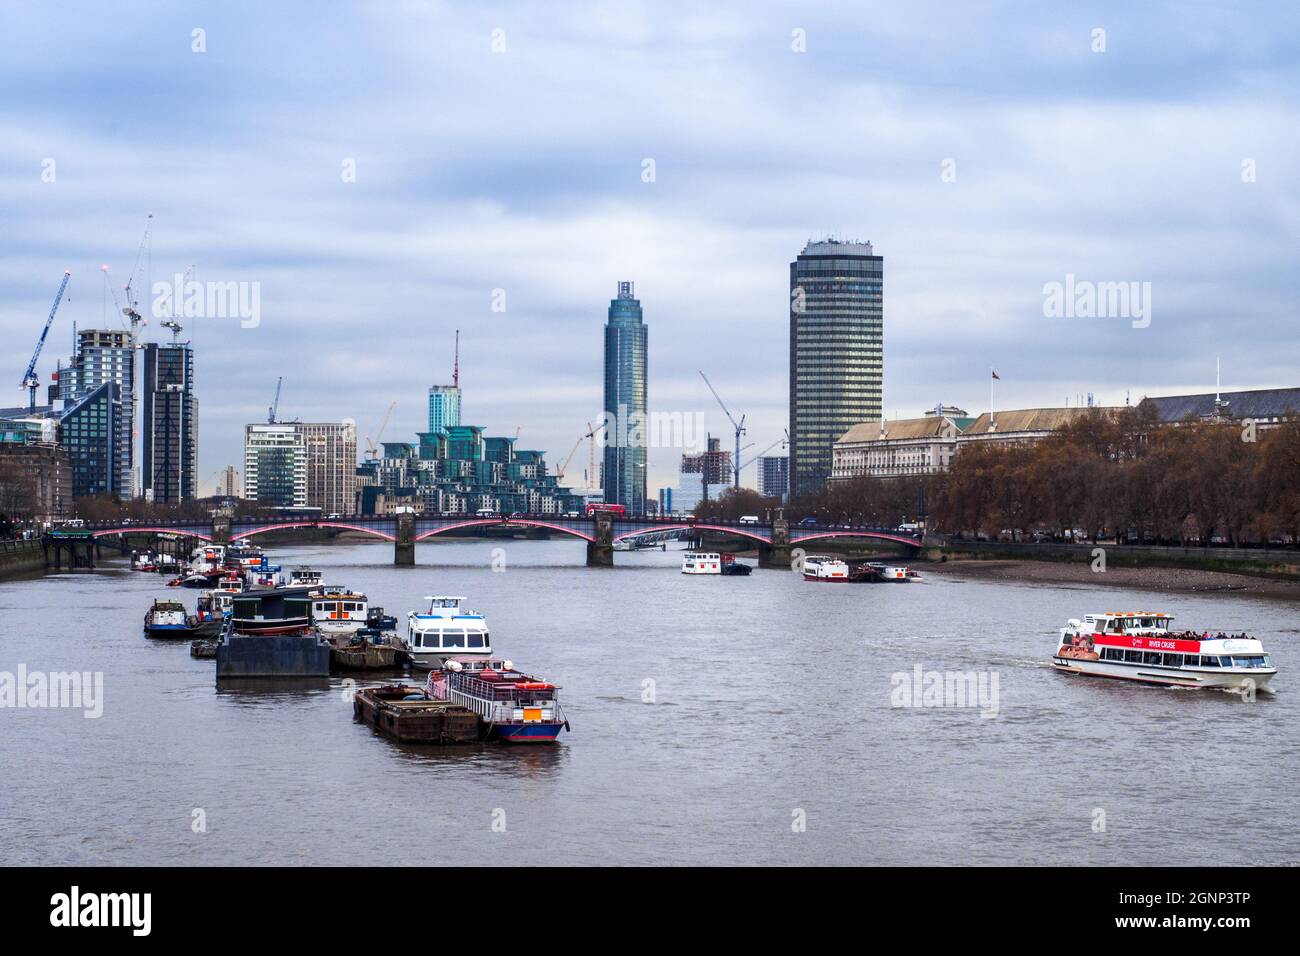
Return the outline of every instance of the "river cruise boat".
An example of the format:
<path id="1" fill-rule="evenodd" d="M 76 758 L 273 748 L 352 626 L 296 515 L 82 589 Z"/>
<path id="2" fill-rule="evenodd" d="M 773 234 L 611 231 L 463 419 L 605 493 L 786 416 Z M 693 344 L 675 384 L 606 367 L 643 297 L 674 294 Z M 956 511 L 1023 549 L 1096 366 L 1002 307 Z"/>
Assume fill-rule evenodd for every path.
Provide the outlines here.
<path id="1" fill-rule="evenodd" d="M 231 615 L 226 621 L 216 648 L 217 678 L 328 677 L 330 670 L 330 645 L 323 635 L 311 625 L 310 615 L 313 596 L 309 588 L 278 588 L 233 595 Z"/>
<path id="2" fill-rule="evenodd" d="M 245 542 L 240 542 L 231 545 L 227 548 L 225 558 L 226 563 L 232 566 L 236 565 L 247 570 L 251 570 L 263 563 L 264 557 L 262 549 L 257 545 Z"/>
<path id="3" fill-rule="evenodd" d="M 1112 612 L 1086 615 L 1082 620 L 1072 618 L 1061 632 L 1061 638 L 1052 662 L 1056 669 L 1066 673 L 1117 678 L 1167 686 L 1240 690 L 1244 688 L 1264 689 L 1276 672 L 1270 656 L 1265 652 L 1260 641 L 1243 634 L 1179 631 L 1170 628 L 1174 616 L 1158 612 Z"/>
<path id="4" fill-rule="evenodd" d="M 804 558 L 803 565 L 803 575 L 805 580 L 829 582 L 847 582 L 850 578 L 850 570 L 846 562 L 833 557 L 821 555 L 809 555 Z"/>
<path id="5" fill-rule="evenodd" d="M 409 613 L 406 647 L 412 666 L 424 669 L 439 668 L 451 657 L 486 658 L 491 656 L 490 637 L 487 624 L 482 614 L 460 608 L 464 598 L 457 596 L 425 596 L 429 603 L 427 611 Z"/>
<path id="6" fill-rule="evenodd" d="M 341 635 L 351 635 L 367 625 L 368 609 L 368 600 L 365 594 L 354 592 L 349 588 L 334 585 L 324 587 L 313 596 L 312 617 L 316 627 L 328 636 Z"/>
<path id="7" fill-rule="evenodd" d="M 722 573 L 722 557 L 721 553 L 688 551 L 684 555 L 681 570 L 682 574 L 697 574 L 718 575 Z"/>
<path id="8" fill-rule="evenodd" d="M 516 671 L 509 660 L 459 657 L 447 660 L 443 667 L 430 673 L 426 686 L 432 697 L 463 706 L 477 714 L 482 724 L 484 739 L 515 743 L 554 743 L 562 729 L 567 730 L 569 726 L 559 701 L 559 687 L 540 678 Z"/>

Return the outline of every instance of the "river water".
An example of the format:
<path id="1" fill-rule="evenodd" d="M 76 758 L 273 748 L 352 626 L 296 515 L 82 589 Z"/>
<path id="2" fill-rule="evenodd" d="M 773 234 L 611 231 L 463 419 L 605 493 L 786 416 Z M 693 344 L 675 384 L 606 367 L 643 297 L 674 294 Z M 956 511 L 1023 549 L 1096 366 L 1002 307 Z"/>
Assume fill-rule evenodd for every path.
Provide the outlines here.
<path id="1" fill-rule="evenodd" d="M 917 584 L 828 586 L 804 582 L 791 572 L 759 571 L 744 579 L 679 575 L 680 551 L 617 554 L 615 569 L 587 569 L 582 542 L 448 541 L 419 547 L 416 568 L 393 568 L 391 544 L 335 544 L 274 549 L 277 562 L 320 566 L 328 582 L 358 587 L 400 619 L 428 593 L 461 594 L 489 619 L 497 653 L 560 684 L 572 731 L 553 747 L 426 748 L 398 745 L 354 721 L 342 679 L 311 690 L 217 690 L 212 661 L 191 659 L 187 644 L 150 642 L 141 634 L 141 619 L 154 596 L 178 596 L 157 578 L 109 561 L 100 571 L 0 582 L 0 671 L 103 671 L 103 714 L 94 720 L 73 709 L 0 709 L 2 864 L 347 864 L 351 863 L 888 864 L 1290 864 L 1300 860 L 1300 738 L 1300 632 L 1294 605 L 1232 594 L 1174 595 L 1086 587 L 964 581 L 936 574 Z M 1061 676 L 1046 664 L 1065 619 L 1119 607 L 1172 611 L 1181 625 L 1257 633 L 1280 666 L 1275 693 L 1247 703 L 1235 695 L 1151 688 Z M 996 709 L 893 707 L 894 673 L 911 674 L 922 671 L 976 671 L 997 682 Z"/>

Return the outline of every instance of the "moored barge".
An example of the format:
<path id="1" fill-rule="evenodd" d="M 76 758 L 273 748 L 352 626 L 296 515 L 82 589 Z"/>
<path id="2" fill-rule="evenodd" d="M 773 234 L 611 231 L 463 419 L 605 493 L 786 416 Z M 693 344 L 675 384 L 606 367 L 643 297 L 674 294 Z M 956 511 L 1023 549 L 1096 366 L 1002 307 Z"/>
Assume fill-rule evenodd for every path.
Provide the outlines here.
<path id="1" fill-rule="evenodd" d="M 355 719 L 360 720 L 399 742 L 433 744 L 473 743 L 480 739 L 479 717 L 467 708 L 446 700 L 436 699 L 423 689 L 411 685 L 393 684 L 359 690 L 353 698 Z"/>
<path id="2" fill-rule="evenodd" d="M 302 587 L 269 589 L 233 595 L 231 613 L 223 628 L 216 652 L 218 678 L 307 677 L 325 677 L 329 675 L 330 643 L 310 624 L 311 588 Z"/>

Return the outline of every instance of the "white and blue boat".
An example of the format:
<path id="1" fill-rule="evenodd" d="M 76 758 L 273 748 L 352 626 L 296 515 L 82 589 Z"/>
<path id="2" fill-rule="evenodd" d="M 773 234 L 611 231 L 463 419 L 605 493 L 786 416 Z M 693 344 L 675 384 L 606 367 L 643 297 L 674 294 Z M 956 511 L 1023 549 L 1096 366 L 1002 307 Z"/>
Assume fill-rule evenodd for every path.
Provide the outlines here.
<path id="1" fill-rule="evenodd" d="M 196 620 L 187 615 L 184 605 L 180 601 L 156 599 L 144 618 L 144 632 L 146 637 L 158 639 L 189 639 L 195 635 Z"/>
<path id="2" fill-rule="evenodd" d="M 481 614 L 460 607 L 465 598 L 458 596 L 425 596 L 429 603 L 427 611 L 409 613 L 405 648 L 413 667 L 424 669 L 436 669 L 452 658 L 489 658 L 491 654 L 490 637 L 486 620 Z"/>

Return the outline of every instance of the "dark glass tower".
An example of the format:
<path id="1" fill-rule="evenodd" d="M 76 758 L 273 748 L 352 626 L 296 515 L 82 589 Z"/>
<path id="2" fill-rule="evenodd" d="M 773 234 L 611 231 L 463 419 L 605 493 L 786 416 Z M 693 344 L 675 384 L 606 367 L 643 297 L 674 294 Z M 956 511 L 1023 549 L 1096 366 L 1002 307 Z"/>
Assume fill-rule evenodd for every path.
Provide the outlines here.
<path id="1" fill-rule="evenodd" d="M 193 386 L 193 353 L 188 343 L 157 344 L 148 342 L 144 347 L 142 446 L 142 482 L 144 495 L 159 503 L 174 504 L 196 498 L 197 446 L 197 403 Z"/>
<path id="2" fill-rule="evenodd" d="M 790 440 L 789 469 L 791 494 L 797 496 L 820 492 L 831 473 L 833 444 L 855 423 L 881 419 L 883 362 L 883 257 L 874 254 L 871 243 L 828 240 L 808 243 L 790 267 Z"/>
<path id="3" fill-rule="evenodd" d="M 605 445 L 603 462 L 604 498 L 607 503 L 622 504 L 630 514 L 644 514 L 646 493 L 647 329 L 643 322 L 641 304 L 634 296 L 634 283 L 625 281 L 618 284 L 618 297 L 611 301 L 605 333 L 604 372 Z"/>

